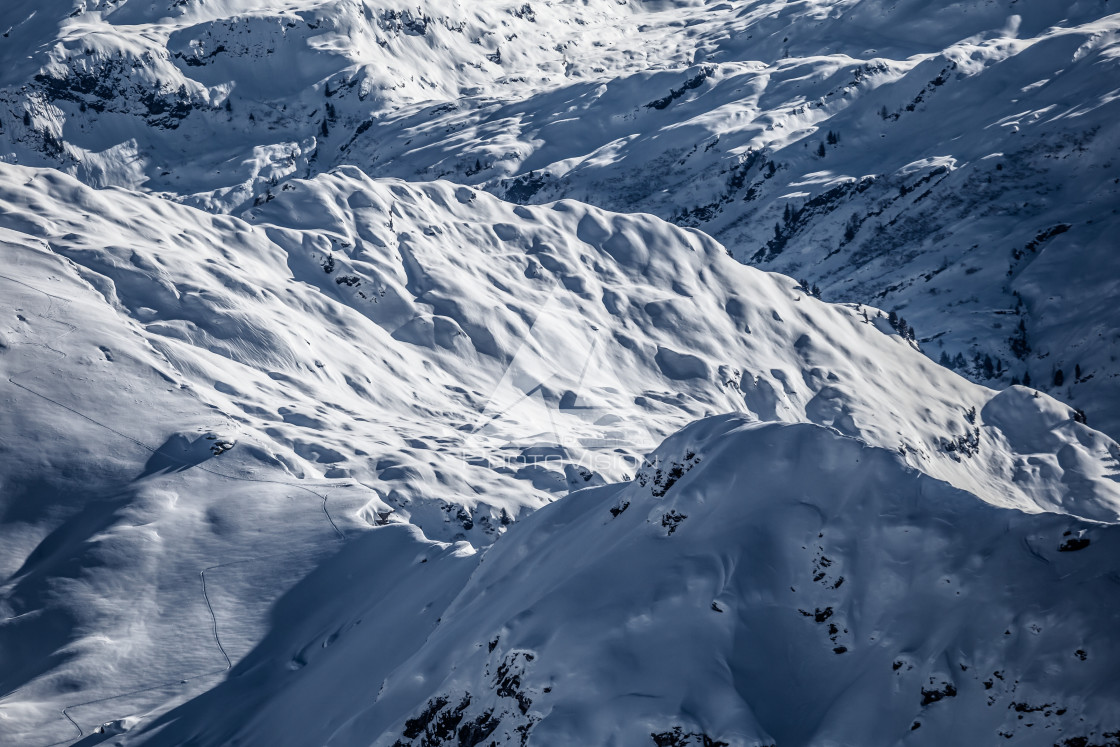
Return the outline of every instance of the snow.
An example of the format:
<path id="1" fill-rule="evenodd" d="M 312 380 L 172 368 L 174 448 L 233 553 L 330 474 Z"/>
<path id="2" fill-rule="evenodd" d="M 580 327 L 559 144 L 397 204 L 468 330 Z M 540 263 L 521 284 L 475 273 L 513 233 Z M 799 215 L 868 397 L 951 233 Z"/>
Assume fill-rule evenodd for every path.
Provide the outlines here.
<path id="1" fill-rule="evenodd" d="M 1116 344 L 1116 26 L 1106 3 L 823 0 L 796 2 L 488 2 L 12 0 L 0 14 L 0 743 L 21 744 L 728 744 L 1112 744 L 1117 740 L 1116 525 L 1120 518 Z"/>
<path id="2" fill-rule="evenodd" d="M 13 4 L 11 30 L 1 45 L 0 110 L 3 161 L 58 167 L 95 186 L 117 185 L 164 194 L 216 212 L 239 213 L 286 182 L 352 163 L 379 177 L 467 182 L 519 203 L 573 198 L 622 212 L 646 212 L 711 233 L 740 259 L 820 285 L 828 298 L 898 310 L 915 326 L 931 358 L 950 361 L 972 379 L 1001 388 L 1025 379 L 1085 411 L 1106 433 L 1118 434 L 1115 361 L 1104 351 L 1115 341 L 1112 241 L 1116 218 L 1116 94 L 1112 87 L 1117 17 L 1099 2 L 904 2 L 815 0 L 798 3 L 484 3 L 241 3 L 94 3 Z M 1067 384 L 1051 383 L 1062 368 Z"/>
<path id="3" fill-rule="evenodd" d="M 157 721 L 138 743 L 403 744 L 452 743 L 471 727 L 500 744 L 526 732 L 532 743 L 651 744 L 650 735 L 680 731 L 729 744 L 946 744 L 968 736 L 1010 734 L 1020 743 L 1041 745 L 1115 728 L 1114 677 L 1115 638 L 1100 626 L 1117 615 L 1109 578 L 1085 570 L 1107 564 L 1113 526 L 1090 525 L 1056 514 L 1029 515 L 989 505 L 907 468 L 897 456 L 811 424 L 765 424 L 723 415 L 691 425 L 664 443 L 635 482 L 580 491 L 531 515 L 478 559 L 464 561 L 433 545 L 426 565 L 395 545 L 412 537 L 399 528 L 379 529 L 351 548 L 397 550 L 374 561 L 341 556 L 282 600 L 275 612 L 303 620 L 297 633 L 282 624 L 213 692 Z M 347 566 L 380 566 L 402 556 L 409 559 L 389 590 L 381 573 L 362 580 L 363 590 L 334 588 Z M 1090 548 L 1076 553 L 1058 551 L 1066 534 L 1091 536 Z M 682 476 L 658 497 L 658 475 L 669 474 L 670 465 L 685 465 Z M 289 612 L 293 605 L 314 610 L 308 618 Z M 452 601 L 446 595 L 471 575 Z M 401 623 L 411 613 L 424 621 Z"/>
<path id="4" fill-rule="evenodd" d="M 295 183 L 239 220 L 125 190 L 95 191 L 57 172 L 4 166 L 3 218 L 6 264 L 5 392 L 5 637 L 24 651 L 4 682 L 27 712 L 9 716 L 11 734 L 66 739 L 73 731 L 58 711 L 83 729 L 124 716 L 148 719 L 206 689 L 270 635 L 295 635 L 269 606 L 302 578 L 337 552 L 378 526 L 397 523 L 418 554 L 435 539 L 461 559 L 503 537 L 512 522 L 584 485 L 638 491 L 646 451 L 690 421 L 722 412 L 739 413 L 710 423 L 782 421 L 880 448 L 896 474 L 928 475 L 971 492 L 973 503 L 1061 518 L 1116 522 L 1120 497 L 1114 476 L 1120 446 L 1078 422 L 1069 407 L 1031 389 L 994 393 L 936 365 L 891 329 L 877 309 L 822 304 L 786 278 L 742 266 L 711 238 L 647 216 L 614 214 L 567 200 L 541 207 L 517 206 L 454 184 L 372 180 L 353 167 Z M 769 447 L 752 446 L 779 482 L 805 470 Z M 371 540 L 378 560 L 370 568 L 404 552 Z M 462 590 L 434 580 L 447 601 Z M 384 625 L 409 627 L 406 618 L 384 615 Z M 214 728 L 246 723 L 242 713 Z"/>

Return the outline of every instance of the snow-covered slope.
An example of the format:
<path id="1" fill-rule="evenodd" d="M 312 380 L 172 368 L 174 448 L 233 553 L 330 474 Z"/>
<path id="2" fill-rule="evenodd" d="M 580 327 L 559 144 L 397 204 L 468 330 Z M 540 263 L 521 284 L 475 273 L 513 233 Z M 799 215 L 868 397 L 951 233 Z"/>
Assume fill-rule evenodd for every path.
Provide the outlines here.
<path id="1" fill-rule="evenodd" d="M 1103 2 L 613 2 L 376 3 L 361 0 L 13 0 L 0 13 L 0 744 L 94 744 L 112 737 L 161 744 L 844 744 L 945 743 L 1116 744 L 1116 524 L 1120 517 L 1116 328 L 1115 19 Z"/>
<path id="2" fill-rule="evenodd" d="M 513 520 L 579 487 L 627 479 L 664 484 L 674 465 L 641 466 L 647 450 L 694 419 L 728 411 L 750 420 L 814 423 L 895 453 L 900 463 L 967 490 L 993 506 L 1097 521 L 1114 522 L 1120 514 L 1117 443 L 1076 421 L 1069 407 L 1023 387 L 996 394 L 930 362 L 875 309 L 822 304 L 788 279 L 742 266 L 711 238 L 647 216 L 614 214 L 570 201 L 524 208 L 456 184 L 374 181 L 352 167 L 288 185 L 242 220 L 119 189 L 94 190 L 56 171 L 3 166 L 4 326 L 3 547 L 3 727 L 13 739 L 55 741 L 114 718 L 156 712 L 209 687 L 269 629 L 286 636 L 265 614 L 272 600 L 333 552 L 338 541 L 387 523 L 410 523 L 459 559 L 496 540 Z M 376 543 L 373 552 L 407 564 L 410 553 Z M 389 569 L 384 583 L 410 585 Z"/>
<path id="3" fill-rule="evenodd" d="M 998 387 L 1026 379 L 1088 413 L 1093 423 L 1114 434 L 1120 430 L 1114 289 L 1117 188 L 1116 16 L 1107 0 L 962 2 L 815 0 L 796 2 L 533 3 L 167 2 L 63 0 L 12 4 L 4 12 L 10 28 L 0 42 L 0 113 L 6 161 L 57 166 L 94 185 L 114 184 L 167 193 L 212 210 L 237 212 L 277 191 L 279 183 L 350 163 L 378 176 L 466 181 L 518 202 L 575 198 L 618 211 L 644 211 L 712 233 L 740 259 L 817 284 L 828 297 L 896 310 L 914 327 L 928 355 Z"/>
<path id="4" fill-rule="evenodd" d="M 583 490 L 528 517 L 482 556 L 465 557 L 423 542 L 403 528 L 382 528 L 350 546 L 290 592 L 273 611 L 274 632 L 213 691 L 157 721 L 128 744 L 358 745 L 594 744 L 658 745 L 925 745 L 1010 743 L 1032 745 L 1115 744 L 1120 729 L 1115 672 L 1120 652 L 1111 629 L 1120 617 L 1116 593 L 1116 525 L 1092 525 L 1054 514 L 1032 516 L 993 507 L 905 467 L 898 456 L 812 424 L 760 424 L 722 415 L 689 426 L 662 445 L 634 482 Z M 364 577 L 356 569 L 372 566 L 388 572 Z"/>
<path id="5" fill-rule="evenodd" d="M 1073 410 L 1027 390 L 1012 388 L 997 395 L 929 362 L 873 308 L 821 304 L 788 279 L 741 266 L 710 238 L 646 216 L 623 216 L 564 201 L 546 207 L 522 208 L 455 184 L 373 181 L 353 168 L 286 185 L 278 196 L 240 221 L 122 190 L 94 191 L 54 172 L 5 167 L 4 225 L 47 254 L 144 345 L 144 363 L 230 421 L 231 440 L 253 434 L 284 447 L 275 455 L 294 477 L 377 479 L 401 486 L 389 499 L 403 507 L 415 497 L 473 504 L 462 495 L 499 492 L 497 485 L 525 479 L 543 493 L 568 491 L 563 469 L 580 463 L 613 479 L 632 472 L 644 449 L 697 416 L 739 410 L 764 419 L 817 422 L 904 454 L 916 467 L 998 504 L 1114 520 L 1120 493 L 1093 478 L 1111 470 L 1116 444 L 1076 422 Z M 516 482 L 493 510 L 515 516 L 522 505 L 538 506 Z M 456 469 L 436 469 L 429 451 L 466 458 Z M 99 368 L 109 378 L 121 367 L 107 345 Z M 509 450 L 506 464 L 479 462 L 497 447 Z M 1047 469 L 1035 469 L 1023 457 L 1044 457 Z M 90 345 L 84 333 L 64 343 Z M 401 418 L 387 432 L 388 414 Z"/>

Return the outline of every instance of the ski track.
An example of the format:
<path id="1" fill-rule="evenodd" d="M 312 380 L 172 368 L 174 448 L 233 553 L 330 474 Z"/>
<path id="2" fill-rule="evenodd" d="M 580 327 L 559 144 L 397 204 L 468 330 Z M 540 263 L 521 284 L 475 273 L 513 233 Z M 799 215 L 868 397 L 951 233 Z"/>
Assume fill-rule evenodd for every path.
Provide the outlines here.
<path id="1" fill-rule="evenodd" d="M 87 735 L 68 711 L 74 709 L 153 691 L 174 685 L 182 685 L 194 680 L 224 673 L 232 668 L 232 662 L 220 640 L 217 617 L 208 595 L 205 574 L 208 570 L 285 556 L 291 556 L 295 553 L 278 553 L 208 566 L 199 570 L 202 597 L 211 618 L 212 637 L 225 662 L 225 666 L 219 669 L 177 677 L 161 683 L 115 695 L 67 705 L 61 711 L 61 715 L 78 730 L 77 736 L 40 746 L 55 747 L 75 742 Z M 78 416 L 144 449 L 154 455 L 162 456 L 187 468 L 193 468 L 187 462 L 120 432 L 102 422 L 16 381 L 14 377 L 34 369 L 25 369 L 7 377 L 8 382 L 14 386 Z M 321 499 L 321 508 L 339 542 L 345 541 L 345 535 L 330 514 L 326 504 L 331 492 L 320 493 L 299 484 L 227 474 L 199 465 L 193 467 L 222 478 L 237 481 L 282 485 L 303 490 Z M 25 287 L 47 297 L 48 301 L 46 315 L 34 312 L 39 318 L 69 327 L 69 331 L 60 336 L 59 340 L 75 331 L 75 326 L 56 318 L 53 314 L 55 300 L 69 304 L 70 300 L 54 295 L 34 286 L 1 273 L 1 278 Z M 11 345 L 28 345 L 46 348 L 66 359 L 67 354 L 44 343 L 22 342 Z M 0 698 L 8 699 L 23 689 L 19 688 Z M 341 483 L 329 487 L 351 487 L 353 483 Z"/>

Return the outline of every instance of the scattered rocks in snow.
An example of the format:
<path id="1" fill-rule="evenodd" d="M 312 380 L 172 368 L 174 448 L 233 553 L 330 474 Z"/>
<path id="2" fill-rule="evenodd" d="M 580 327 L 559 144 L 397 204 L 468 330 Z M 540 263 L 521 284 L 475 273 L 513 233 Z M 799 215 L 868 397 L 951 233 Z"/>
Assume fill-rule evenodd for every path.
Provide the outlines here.
<path id="1" fill-rule="evenodd" d="M 951 683 L 941 682 L 940 686 L 928 688 L 922 687 L 921 692 L 922 698 L 921 705 L 925 706 L 957 695 L 957 688 Z M 931 678 L 930 683 L 933 684 L 934 680 Z"/>
<path id="2" fill-rule="evenodd" d="M 675 510 L 672 510 L 661 517 L 661 526 L 667 528 L 667 536 L 672 535 L 678 527 L 688 516 L 680 513 Z"/>
<path id="3" fill-rule="evenodd" d="M 1073 552 L 1078 551 L 1090 546 L 1091 540 L 1086 537 L 1072 537 L 1062 542 L 1058 549 L 1061 552 Z"/>
<path id="4" fill-rule="evenodd" d="M 636 479 L 643 488 L 650 483 L 651 494 L 655 497 L 663 497 L 674 484 L 688 471 L 701 461 L 700 457 L 691 450 L 685 453 L 683 462 L 670 461 L 666 467 L 661 466 L 661 461 L 643 464 L 643 468 L 637 473 Z"/>
<path id="5" fill-rule="evenodd" d="M 685 732 L 681 726 L 674 726 L 671 730 L 649 734 L 655 747 L 730 747 L 730 743 L 713 738 L 702 732 Z"/>
<path id="6" fill-rule="evenodd" d="M 205 436 L 207 440 L 213 441 L 209 448 L 210 452 L 215 456 L 220 455 L 230 450 L 234 447 L 236 442 L 225 439 L 212 434 Z"/>

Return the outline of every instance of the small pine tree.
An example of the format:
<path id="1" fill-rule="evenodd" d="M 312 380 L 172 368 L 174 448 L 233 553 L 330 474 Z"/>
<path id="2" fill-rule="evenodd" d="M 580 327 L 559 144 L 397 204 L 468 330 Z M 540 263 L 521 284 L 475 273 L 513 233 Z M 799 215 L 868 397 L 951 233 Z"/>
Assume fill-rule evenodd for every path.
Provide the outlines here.
<path id="1" fill-rule="evenodd" d="M 852 214 L 846 223 L 843 236 L 845 242 L 851 242 L 855 237 L 859 228 L 860 222 L 856 214 Z"/>
<path id="2" fill-rule="evenodd" d="M 228 112 L 232 112 L 232 106 L 231 99 L 227 97 L 225 101 L 224 107 L 227 113 Z"/>
<path id="3" fill-rule="evenodd" d="M 23 124 L 27 127 L 31 127 L 31 122 L 30 113 L 27 111 L 25 111 L 23 117 Z"/>
<path id="4" fill-rule="evenodd" d="M 1031 378 L 1028 370 L 1027 372 L 1024 373 L 1023 382 L 1023 386 L 1031 387 Z"/>
<path id="5" fill-rule="evenodd" d="M 1031 348 L 1027 339 L 1027 333 L 1024 319 L 1020 318 L 1019 324 L 1016 332 L 1009 340 L 1009 345 L 1012 352 L 1016 357 L 1022 360 L 1031 352 Z"/>
<path id="6" fill-rule="evenodd" d="M 321 126 L 320 130 L 321 134 L 324 138 L 329 136 L 329 129 L 328 124 L 326 118 L 321 122 Z"/>
<path id="7" fill-rule="evenodd" d="M 829 129 L 827 136 L 827 143 L 830 145 L 837 145 L 839 141 L 839 136 L 835 133 Z"/>
<path id="8" fill-rule="evenodd" d="M 820 158 L 824 158 L 826 155 L 826 150 L 825 145 L 823 142 L 819 144 L 817 151 L 817 156 Z"/>
<path id="9" fill-rule="evenodd" d="M 1075 364 L 1075 381 L 1081 381 L 1082 375 L 1081 368 L 1079 364 Z"/>
<path id="10" fill-rule="evenodd" d="M 1059 368 L 1055 372 L 1053 378 L 1053 387 L 1061 387 L 1064 383 L 1064 374 L 1063 370 Z"/>

